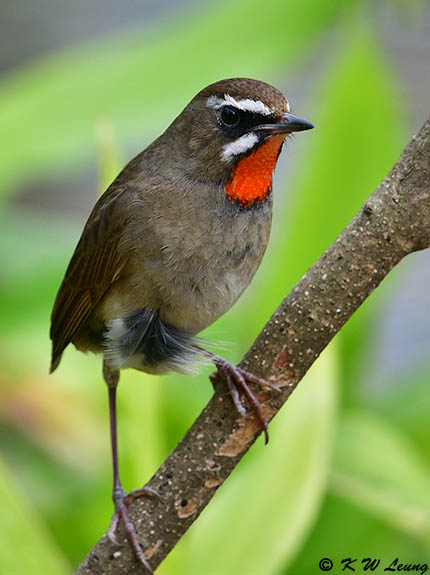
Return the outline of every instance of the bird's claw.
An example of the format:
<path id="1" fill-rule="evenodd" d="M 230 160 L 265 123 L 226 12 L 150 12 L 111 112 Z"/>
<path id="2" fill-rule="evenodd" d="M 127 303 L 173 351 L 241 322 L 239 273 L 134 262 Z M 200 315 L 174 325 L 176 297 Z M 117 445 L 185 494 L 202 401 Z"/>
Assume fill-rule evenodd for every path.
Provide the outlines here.
<path id="1" fill-rule="evenodd" d="M 216 356 L 214 360 L 218 373 L 226 380 L 231 397 L 236 408 L 239 414 L 246 418 L 250 418 L 240 399 L 240 389 L 244 394 L 248 403 L 253 411 L 257 420 L 260 424 L 265 436 L 265 443 L 267 444 L 269 440 L 268 428 L 268 424 L 261 409 L 261 405 L 258 399 L 249 387 L 247 382 L 256 384 L 274 391 L 280 392 L 281 390 L 278 386 L 238 367 L 226 359 Z"/>
<path id="2" fill-rule="evenodd" d="M 108 537 L 113 544 L 118 545 L 116 533 L 120 519 L 122 520 L 128 538 L 131 544 L 136 557 L 149 573 L 153 575 L 153 571 L 146 558 L 142 547 L 139 541 L 135 525 L 129 516 L 128 507 L 129 503 L 142 496 L 155 497 L 161 500 L 160 494 L 154 489 L 147 487 L 131 491 L 127 494 L 122 488 L 118 489 L 114 494 L 115 509 L 107 534 Z"/>
<path id="3" fill-rule="evenodd" d="M 119 521 L 120 515 L 118 509 L 116 509 L 112 517 L 112 518 L 107 534 L 108 537 L 113 544 L 118 545 L 118 541 L 116 537 L 116 531 Z"/>

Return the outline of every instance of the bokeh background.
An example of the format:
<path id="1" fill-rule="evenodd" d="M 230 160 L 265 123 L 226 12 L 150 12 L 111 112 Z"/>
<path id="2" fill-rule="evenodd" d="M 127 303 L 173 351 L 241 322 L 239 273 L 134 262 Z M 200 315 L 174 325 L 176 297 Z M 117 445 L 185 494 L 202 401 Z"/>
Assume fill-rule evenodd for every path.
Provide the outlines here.
<path id="1" fill-rule="evenodd" d="M 275 176 L 275 218 L 270 248 L 254 282 L 236 306 L 205 333 L 209 337 L 227 341 L 227 356 L 238 361 L 282 298 L 336 237 L 384 176 L 428 114 L 430 97 L 430 10 L 427 2 L 342 0 L 244 0 L 200 2 L 193 0 L 127 0 L 59 1 L 3 0 L 0 5 L 0 572 L 6 574 L 68 574 L 108 526 L 112 509 L 107 403 L 99 359 L 68 349 L 55 376 L 49 376 L 49 316 L 55 294 L 90 208 L 121 166 L 164 130 L 197 91 L 209 83 L 227 76 L 250 76 L 273 83 L 287 94 L 294 111 L 317 125 L 314 131 L 298 135 L 285 149 Z M 272 425 L 269 447 L 259 440 L 195 525 L 158 570 L 163 575 L 315 574 L 321 557 L 331 557 L 339 574 L 341 558 L 357 558 L 357 572 L 362 572 L 361 558 L 381 559 L 381 570 L 397 557 L 401 563 L 429 563 L 429 513 L 430 250 L 411 256 L 395 269 L 332 342 Z M 192 423 L 212 393 L 206 374 L 192 379 L 176 375 L 160 378 L 126 371 L 119 387 L 120 460 L 125 488 L 138 487 L 148 479 Z"/>

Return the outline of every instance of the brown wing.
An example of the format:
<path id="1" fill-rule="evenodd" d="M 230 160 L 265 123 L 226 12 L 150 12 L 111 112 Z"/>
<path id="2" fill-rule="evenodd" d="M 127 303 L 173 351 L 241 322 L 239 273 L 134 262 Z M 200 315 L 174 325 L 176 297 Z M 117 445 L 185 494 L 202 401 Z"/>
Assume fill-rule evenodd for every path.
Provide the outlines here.
<path id="1" fill-rule="evenodd" d="M 86 224 L 70 262 L 56 298 L 51 316 L 51 326 L 50 335 L 52 342 L 52 359 L 50 371 L 54 371 L 60 362 L 63 351 L 86 321 L 95 307 L 112 284 L 118 277 L 126 262 L 121 258 L 118 249 L 118 242 L 125 224 L 123 210 L 123 200 L 124 190 L 108 190 L 99 200 L 93 210 Z"/>

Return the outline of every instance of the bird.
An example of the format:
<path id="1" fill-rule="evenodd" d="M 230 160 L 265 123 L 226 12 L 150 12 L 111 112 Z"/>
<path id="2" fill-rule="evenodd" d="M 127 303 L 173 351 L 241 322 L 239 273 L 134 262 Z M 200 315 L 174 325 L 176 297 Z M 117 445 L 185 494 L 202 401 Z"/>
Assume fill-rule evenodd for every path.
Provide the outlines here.
<path id="1" fill-rule="evenodd" d="M 267 423 L 249 383 L 277 390 L 275 385 L 246 371 L 208 349 L 198 334 L 231 308 L 250 282 L 260 264 L 268 243 L 272 216 L 272 175 L 284 142 L 292 133 L 313 128 L 311 123 L 292 114 L 288 100 L 278 89 L 262 81 L 248 78 L 231 78 L 215 82 L 201 90 L 159 137 L 127 164 L 99 199 L 90 213 L 57 294 L 51 316 L 52 357 L 50 371 L 57 369 L 66 346 L 71 342 L 80 351 L 101 354 L 103 358 L 103 377 L 108 389 L 113 470 L 113 501 L 115 509 L 108 533 L 113 542 L 118 524 L 121 520 L 137 558 L 150 573 L 150 567 L 128 512 L 128 503 L 137 496 L 157 496 L 148 487 L 126 493 L 120 480 L 117 447 L 116 394 L 121 370 L 131 368 L 153 374 L 172 372 L 193 373 L 203 361 L 211 361 L 227 384 L 234 405 L 241 415 L 248 414 L 240 395 L 245 398 L 268 440 Z"/>

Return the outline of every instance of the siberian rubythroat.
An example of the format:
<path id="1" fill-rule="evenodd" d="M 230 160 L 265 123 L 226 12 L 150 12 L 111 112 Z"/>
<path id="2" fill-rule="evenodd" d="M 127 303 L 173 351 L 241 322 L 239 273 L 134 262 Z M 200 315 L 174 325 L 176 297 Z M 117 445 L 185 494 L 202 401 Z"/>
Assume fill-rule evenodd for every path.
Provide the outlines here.
<path id="1" fill-rule="evenodd" d="M 293 132 L 311 129 L 312 124 L 291 114 L 288 102 L 281 92 L 264 82 L 243 78 L 221 80 L 205 88 L 197 94 L 165 132 L 126 166 L 94 206 L 68 267 L 55 301 L 51 319 L 52 358 L 51 371 L 55 370 L 67 345 L 71 342 L 80 350 L 103 354 L 103 376 L 108 386 L 114 480 L 113 495 L 115 510 L 109 533 L 113 540 L 118 521 L 122 520 L 137 557 L 150 570 L 127 510 L 130 499 L 142 494 L 152 494 L 144 489 L 126 494 L 119 479 L 116 434 L 116 390 L 121 369 L 132 368 L 155 374 L 169 371 L 192 372 L 201 359 L 211 359 L 226 381 L 236 408 L 243 415 L 246 411 L 239 394 L 244 396 L 267 436 L 267 425 L 257 400 L 249 386 L 250 382 L 270 388 L 274 386 L 204 348 L 196 335 L 227 311 L 247 287 L 260 263 L 268 243 L 272 213 L 272 174 L 285 139 Z"/>

